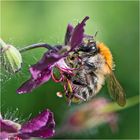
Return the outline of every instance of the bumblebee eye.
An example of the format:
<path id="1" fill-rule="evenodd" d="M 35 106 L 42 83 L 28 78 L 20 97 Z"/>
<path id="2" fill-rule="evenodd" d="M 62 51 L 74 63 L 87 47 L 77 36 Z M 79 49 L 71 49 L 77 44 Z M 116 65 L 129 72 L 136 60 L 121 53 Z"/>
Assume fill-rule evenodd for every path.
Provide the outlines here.
<path id="1" fill-rule="evenodd" d="M 83 45 L 80 47 L 80 51 L 86 52 L 90 52 L 91 48 L 89 47 L 91 46 Z"/>
<path id="2" fill-rule="evenodd" d="M 96 53 L 98 52 L 98 50 L 96 46 L 96 43 L 93 43 L 89 45 L 85 45 L 81 46 L 79 50 L 83 52 Z"/>
<path id="3" fill-rule="evenodd" d="M 91 48 L 90 52 L 96 53 L 98 50 L 96 46 L 96 44 L 93 44 L 89 47 Z"/>

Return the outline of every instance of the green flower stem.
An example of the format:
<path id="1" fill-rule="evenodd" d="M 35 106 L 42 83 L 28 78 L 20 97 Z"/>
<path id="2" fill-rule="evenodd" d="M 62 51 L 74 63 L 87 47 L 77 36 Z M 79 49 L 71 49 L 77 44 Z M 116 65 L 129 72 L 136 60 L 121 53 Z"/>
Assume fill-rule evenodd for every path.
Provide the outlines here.
<path id="1" fill-rule="evenodd" d="M 127 98 L 126 105 L 124 107 L 120 107 L 118 104 L 114 103 L 110 103 L 104 107 L 102 108 L 104 109 L 99 110 L 103 113 L 108 113 L 112 112 L 119 111 L 126 109 L 135 105 L 139 103 L 140 101 L 139 100 L 139 96 L 136 96 L 132 97 L 128 99 Z"/>
<path id="2" fill-rule="evenodd" d="M 47 48 L 49 50 L 53 48 L 51 45 L 44 43 L 36 43 L 38 44 L 33 44 L 20 49 L 19 50 L 20 53 L 30 50 L 42 47 L 45 48 Z"/>

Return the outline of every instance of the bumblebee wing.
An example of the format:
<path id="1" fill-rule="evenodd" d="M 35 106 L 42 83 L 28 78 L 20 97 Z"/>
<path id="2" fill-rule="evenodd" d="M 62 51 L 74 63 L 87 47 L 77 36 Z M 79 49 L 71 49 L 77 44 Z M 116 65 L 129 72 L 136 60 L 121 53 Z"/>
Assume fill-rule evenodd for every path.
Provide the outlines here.
<path id="1" fill-rule="evenodd" d="M 107 82 L 108 90 L 110 94 L 111 97 L 116 101 L 117 101 L 117 102 L 120 106 L 124 106 L 126 103 L 126 96 L 123 89 L 118 81 L 115 76 L 113 72 L 110 72 L 112 73 L 108 75 L 107 78 Z"/>

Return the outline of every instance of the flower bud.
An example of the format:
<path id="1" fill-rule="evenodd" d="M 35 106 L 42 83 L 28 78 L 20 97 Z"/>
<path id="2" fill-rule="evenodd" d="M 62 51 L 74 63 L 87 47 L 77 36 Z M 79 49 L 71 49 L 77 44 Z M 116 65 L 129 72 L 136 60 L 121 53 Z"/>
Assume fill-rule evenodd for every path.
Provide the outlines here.
<path id="1" fill-rule="evenodd" d="M 6 44 L 2 39 L 0 39 L 0 43 L 1 51 L 0 49 L 1 61 L 1 65 L 5 67 L 4 68 L 6 71 L 14 73 L 20 70 L 22 62 L 22 57 L 19 51 L 18 50 L 18 49 L 11 45 Z"/>

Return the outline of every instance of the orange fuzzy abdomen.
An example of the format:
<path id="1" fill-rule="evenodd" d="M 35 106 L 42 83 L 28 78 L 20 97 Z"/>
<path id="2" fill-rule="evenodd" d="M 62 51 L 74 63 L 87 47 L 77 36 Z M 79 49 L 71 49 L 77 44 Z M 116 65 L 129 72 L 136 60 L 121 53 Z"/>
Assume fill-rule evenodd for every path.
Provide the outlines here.
<path id="1" fill-rule="evenodd" d="M 104 70 L 106 74 L 109 74 L 113 68 L 114 64 L 113 62 L 113 58 L 111 52 L 108 47 L 103 44 L 104 43 L 100 43 L 96 46 L 99 48 L 99 53 L 104 57 L 106 64 L 104 67 Z"/>

